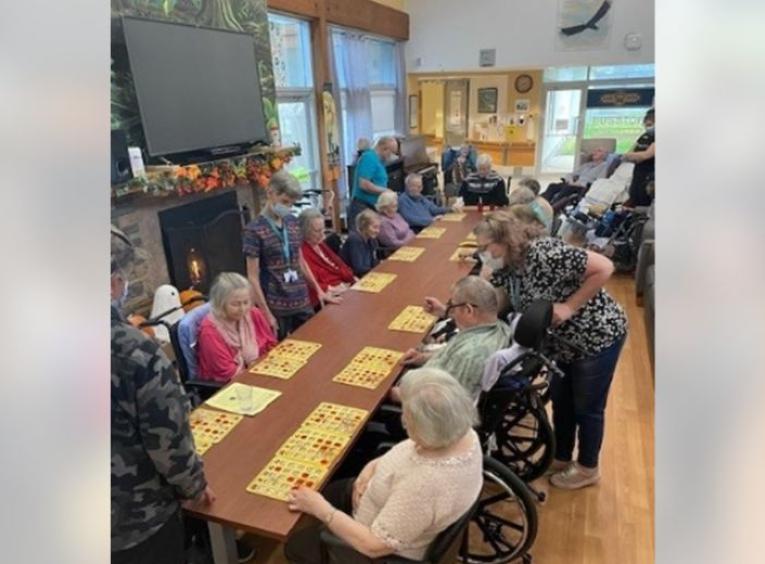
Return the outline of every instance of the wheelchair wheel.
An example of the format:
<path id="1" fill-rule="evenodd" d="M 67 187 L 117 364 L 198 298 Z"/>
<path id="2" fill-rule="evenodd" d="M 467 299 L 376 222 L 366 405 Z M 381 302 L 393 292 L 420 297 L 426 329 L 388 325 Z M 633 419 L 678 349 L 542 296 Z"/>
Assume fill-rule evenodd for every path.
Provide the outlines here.
<path id="1" fill-rule="evenodd" d="M 553 461 L 555 450 L 555 439 L 553 430 L 544 407 L 537 401 L 512 402 L 495 432 L 497 450 L 491 453 L 496 459 L 511 469 L 523 482 L 530 482 L 542 476 Z"/>
<path id="2" fill-rule="evenodd" d="M 538 523 L 535 505 L 525 484 L 505 466 L 489 456 L 484 456 L 484 482 L 478 507 L 468 526 L 467 554 L 461 554 L 460 561 L 466 564 L 500 564 L 509 562 L 525 555 L 534 543 L 536 537 Z"/>

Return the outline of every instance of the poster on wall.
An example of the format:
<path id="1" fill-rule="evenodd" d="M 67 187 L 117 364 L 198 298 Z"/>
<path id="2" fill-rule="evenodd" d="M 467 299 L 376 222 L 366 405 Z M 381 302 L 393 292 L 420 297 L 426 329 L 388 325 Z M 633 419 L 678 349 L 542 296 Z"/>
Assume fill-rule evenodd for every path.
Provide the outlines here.
<path id="1" fill-rule="evenodd" d="M 591 50 L 607 48 L 610 40 L 614 6 L 615 0 L 558 0 L 558 14 L 556 32 L 556 47 L 561 50 Z"/>
<path id="2" fill-rule="evenodd" d="M 530 99 L 517 99 L 515 102 L 515 113 L 528 113 L 530 110 Z"/>

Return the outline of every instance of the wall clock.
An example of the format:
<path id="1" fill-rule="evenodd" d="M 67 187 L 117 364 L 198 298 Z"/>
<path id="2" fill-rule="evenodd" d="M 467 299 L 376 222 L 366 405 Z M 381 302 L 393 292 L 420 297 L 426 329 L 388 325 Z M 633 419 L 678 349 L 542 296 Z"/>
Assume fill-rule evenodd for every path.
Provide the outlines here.
<path id="1" fill-rule="evenodd" d="M 533 80 L 531 76 L 527 74 L 520 74 L 516 79 L 514 85 L 517 92 L 522 93 L 526 93 L 530 91 L 533 87 Z"/>

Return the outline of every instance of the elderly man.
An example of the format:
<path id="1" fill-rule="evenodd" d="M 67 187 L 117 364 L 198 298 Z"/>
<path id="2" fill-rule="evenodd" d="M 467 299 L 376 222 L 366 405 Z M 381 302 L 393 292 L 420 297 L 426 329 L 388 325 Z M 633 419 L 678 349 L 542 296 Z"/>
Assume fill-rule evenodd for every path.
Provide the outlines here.
<path id="1" fill-rule="evenodd" d="M 608 152 L 604 147 L 596 147 L 591 154 L 591 158 L 584 163 L 574 172 L 562 178 L 563 182 L 550 184 L 542 195 L 550 204 L 554 204 L 559 201 L 577 193 L 583 193 L 595 180 L 605 177 L 609 169 Z"/>
<path id="2" fill-rule="evenodd" d="M 439 207 L 429 199 L 422 196 L 422 191 L 423 187 L 421 174 L 411 173 L 405 179 L 406 192 L 398 198 L 398 212 L 406 221 L 413 230 L 418 231 L 429 225 L 435 220 L 439 219 L 444 214 L 452 211 L 453 207 Z"/>
<path id="3" fill-rule="evenodd" d="M 376 143 L 374 149 L 366 149 L 362 151 L 356 163 L 354 176 L 351 180 L 352 184 L 352 198 L 348 211 L 347 224 L 352 230 L 355 225 L 355 217 L 366 208 L 374 210 L 379 195 L 387 190 L 388 177 L 385 165 L 397 151 L 397 142 L 393 137 L 383 136 Z"/>
<path id="4" fill-rule="evenodd" d="M 129 274 L 135 261 L 137 252 L 125 234 L 113 227 L 111 231 L 111 544 L 113 563 L 160 564 L 185 563 L 183 526 L 180 513 L 180 501 L 196 499 L 204 503 L 213 503 L 214 496 L 205 479 L 202 460 L 195 451 L 189 424 L 189 402 L 171 363 L 156 343 L 141 332 L 124 321 L 121 310 L 127 291 Z"/>
<path id="5" fill-rule="evenodd" d="M 427 353 L 412 349 L 406 352 L 402 360 L 405 364 L 441 369 L 452 375 L 474 399 L 478 397 L 485 361 L 495 352 L 508 346 L 512 332 L 505 322 L 498 320 L 499 303 L 497 293 L 489 282 L 477 276 L 467 276 L 456 283 L 452 292 L 451 299 L 444 305 L 434 298 L 426 298 L 426 310 L 442 316 L 450 316 L 454 321 L 459 331 L 443 348 L 434 353 Z M 399 392 L 395 387 L 390 394 L 395 401 L 399 398 Z"/>
<path id="6" fill-rule="evenodd" d="M 492 161 L 490 156 L 486 154 L 479 155 L 477 163 L 477 171 L 468 175 L 463 182 L 459 194 L 463 199 L 465 205 L 476 205 L 481 204 L 489 206 L 507 206 L 508 202 L 505 183 L 503 179 L 492 169 Z"/>

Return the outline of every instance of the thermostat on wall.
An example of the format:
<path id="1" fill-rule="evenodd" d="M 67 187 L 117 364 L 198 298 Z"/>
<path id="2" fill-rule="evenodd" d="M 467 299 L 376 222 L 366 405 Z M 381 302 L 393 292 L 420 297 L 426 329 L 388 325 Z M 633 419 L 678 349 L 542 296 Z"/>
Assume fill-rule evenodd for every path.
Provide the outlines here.
<path id="1" fill-rule="evenodd" d="M 637 33 L 627 33 L 624 39 L 624 45 L 627 50 L 639 50 L 642 46 L 642 38 L 641 34 Z"/>
<path id="2" fill-rule="evenodd" d="M 496 49 L 481 49 L 479 53 L 479 66 L 484 67 L 489 67 L 495 65 L 496 55 Z"/>

